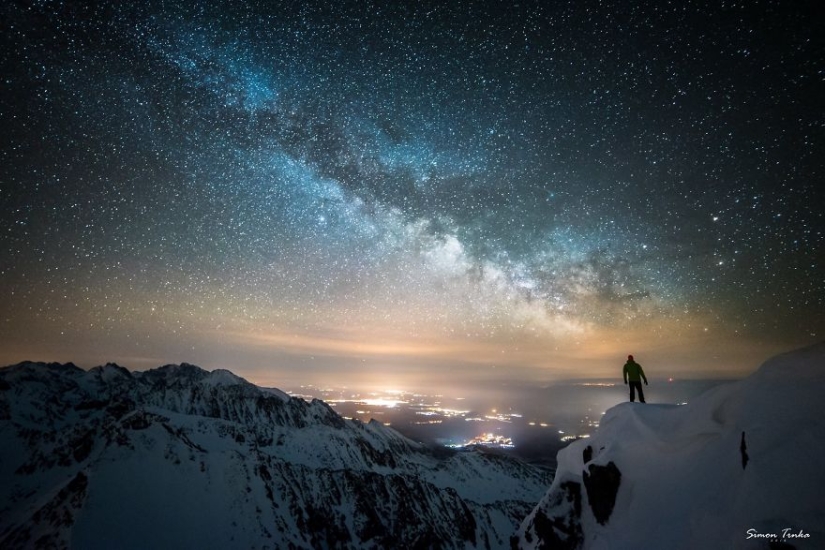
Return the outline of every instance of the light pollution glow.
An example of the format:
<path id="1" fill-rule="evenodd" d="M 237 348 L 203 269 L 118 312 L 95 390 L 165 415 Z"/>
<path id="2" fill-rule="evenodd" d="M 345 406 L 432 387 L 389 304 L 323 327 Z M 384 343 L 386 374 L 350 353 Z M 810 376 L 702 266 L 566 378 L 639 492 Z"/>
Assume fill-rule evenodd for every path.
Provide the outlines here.
<path id="1" fill-rule="evenodd" d="M 179 361 L 228 370 L 264 386 L 315 384 L 414 387 L 464 384 L 471 381 L 618 377 L 624 356 L 634 353 L 652 377 L 740 377 L 771 355 L 820 340 L 825 330 L 823 189 L 825 129 L 821 119 L 823 35 L 806 7 L 784 2 L 769 12 L 758 6 L 665 6 L 658 3 L 563 2 L 508 5 L 450 2 L 432 9 L 417 3 L 218 2 L 139 2 L 77 12 L 69 5 L 5 3 L 0 14 L 9 24 L 2 49 L 0 217 L 0 364 L 25 360 L 68 361 L 87 367 L 112 361 L 138 371 Z"/>

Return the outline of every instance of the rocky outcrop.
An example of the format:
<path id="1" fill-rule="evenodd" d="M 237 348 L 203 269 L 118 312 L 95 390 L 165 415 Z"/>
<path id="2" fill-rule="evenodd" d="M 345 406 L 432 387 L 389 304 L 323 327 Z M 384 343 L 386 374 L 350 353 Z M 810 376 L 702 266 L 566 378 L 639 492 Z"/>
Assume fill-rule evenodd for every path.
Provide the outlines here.
<path id="1" fill-rule="evenodd" d="M 825 396 L 825 342 L 771 359 L 743 381 L 719 385 L 683 405 L 622 403 L 607 410 L 597 431 L 589 438 L 576 441 L 558 453 L 557 477 L 540 503 L 524 522 L 512 546 L 525 550 L 545 548 L 588 549 L 615 548 L 662 548 L 686 550 L 697 548 L 820 547 L 825 535 L 820 487 L 825 486 L 825 472 L 813 457 L 825 456 L 825 425 L 819 420 Z"/>
<path id="2" fill-rule="evenodd" d="M 621 482 L 621 473 L 611 460 L 607 465 L 588 464 L 586 471 L 582 475 L 583 481 L 591 510 L 597 522 L 603 525 L 607 523 L 614 509 L 616 498 Z"/>

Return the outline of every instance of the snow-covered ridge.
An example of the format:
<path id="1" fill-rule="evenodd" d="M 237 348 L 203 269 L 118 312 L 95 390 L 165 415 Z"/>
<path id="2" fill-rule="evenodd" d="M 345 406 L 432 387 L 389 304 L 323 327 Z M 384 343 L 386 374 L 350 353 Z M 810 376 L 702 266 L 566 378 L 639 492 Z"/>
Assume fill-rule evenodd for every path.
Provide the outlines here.
<path id="1" fill-rule="evenodd" d="M 143 372 L 131 372 L 112 363 L 85 371 L 77 366 L 28 362 L 0 369 L 0 548 L 32 546 L 148 548 L 217 547 L 272 548 L 405 548 L 417 545 L 450 548 L 507 548 L 516 528 L 545 491 L 551 475 L 515 460 L 479 452 L 437 453 L 376 422 L 364 423 L 343 419 L 325 403 L 294 398 L 276 390 L 260 388 L 225 370 L 209 372 L 192 365 L 169 365 Z"/>
<path id="2" fill-rule="evenodd" d="M 744 549 L 759 548 L 825 548 L 825 509 L 822 493 L 825 477 L 820 458 L 825 455 L 825 343 L 772 358 L 746 379 L 712 389 L 684 406 L 626 403 L 608 409 L 596 434 L 589 439 L 577 441 L 559 452 L 556 478 L 547 494 L 523 524 L 519 534 L 519 548 L 618 549 L 655 548 L 681 549 L 708 548 Z"/>

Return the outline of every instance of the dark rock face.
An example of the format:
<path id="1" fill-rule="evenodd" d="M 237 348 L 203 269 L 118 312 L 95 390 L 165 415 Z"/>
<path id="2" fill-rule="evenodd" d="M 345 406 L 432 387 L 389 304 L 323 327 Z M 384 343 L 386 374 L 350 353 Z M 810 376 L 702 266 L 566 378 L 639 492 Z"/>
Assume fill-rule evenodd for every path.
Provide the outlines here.
<path id="1" fill-rule="evenodd" d="M 582 519 L 583 510 L 581 484 L 573 478 L 554 486 L 540 505 L 522 527 L 521 536 L 511 539 L 511 548 L 539 548 L 569 550 L 576 550 L 581 548 L 584 542 Z M 593 448 L 589 446 L 583 450 L 583 458 L 586 468 L 582 473 L 582 479 L 591 511 L 597 522 L 603 525 L 607 523 L 615 506 L 616 498 L 621 482 L 621 473 L 613 461 L 606 465 L 588 464 L 593 458 Z"/>
<path id="2" fill-rule="evenodd" d="M 745 432 L 743 431 L 741 435 L 740 450 L 741 458 L 741 462 L 743 470 L 746 468 L 749 458 L 747 451 L 747 446 L 745 438 Z"/>
<path id="3" fill-rule="evenodd" d="M 583 480 L 592 512 L 597 521 L 603 525 L 607 523 L 614 508 L 616 497 L 621 481 L 621 473 L 612 461 L 605 466 L 593 464 L 589 465 L 587 471 L 583 472 Z"/>

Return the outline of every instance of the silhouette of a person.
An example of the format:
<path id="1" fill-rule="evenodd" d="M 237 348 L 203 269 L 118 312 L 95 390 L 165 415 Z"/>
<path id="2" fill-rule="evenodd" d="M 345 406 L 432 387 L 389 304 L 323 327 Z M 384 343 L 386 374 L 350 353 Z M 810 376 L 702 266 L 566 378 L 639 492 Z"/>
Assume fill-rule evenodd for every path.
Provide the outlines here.
<path id="1" fill-rule="evenodd" d="M 635 402 L 635 394 L 638 390 L 639 400 L 641 403 L 645 403 L 645 400 L 641 382 L 643 379 L 646 386 L 648 383 L 647 379 L 641 365 L 634 361 L 633 355 L 629 355 L 628 359 L 623 368 L 623 376 L 626 386 L 629 382 L 630 396 L 630 401 Z"/>

